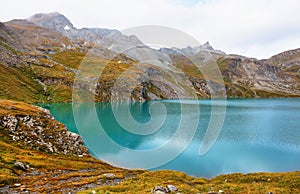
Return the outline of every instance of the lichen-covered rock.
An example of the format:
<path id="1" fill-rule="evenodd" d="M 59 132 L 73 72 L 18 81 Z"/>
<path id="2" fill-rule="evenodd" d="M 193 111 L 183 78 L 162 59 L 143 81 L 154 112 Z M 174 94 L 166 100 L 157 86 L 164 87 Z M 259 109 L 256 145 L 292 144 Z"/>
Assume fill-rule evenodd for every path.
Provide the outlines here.
<path id="1" fill-rule="evenodd" d="M 69 132 L 65 126 L 54 119 L 50 113 L 46 110 L 39 107 L 34 106 L 19 102 L 10 101 L 4 100 L 6 101 L 0 101 L 0 129 L 6 130 L 9 134 L 12 140 L 16 141 L 22 145 L 30 147 L 30 148 L 50 153 L 60 153 L 70 155 L 77 155 L 83 156 L 89 154 L 88 149 L 82 144 L 84 143 L 80 136 L 77 134 Z M 14 107 L 13 109 L 10 107 Z"/>

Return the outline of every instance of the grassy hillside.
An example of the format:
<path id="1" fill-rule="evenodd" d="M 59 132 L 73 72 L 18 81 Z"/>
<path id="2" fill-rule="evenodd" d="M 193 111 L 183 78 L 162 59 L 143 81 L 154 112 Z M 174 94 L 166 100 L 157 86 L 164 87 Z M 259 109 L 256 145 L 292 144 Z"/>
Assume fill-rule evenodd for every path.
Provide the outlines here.
<path id="1" fill-rule="evenodd" d="M 12 99 L 31 103 L 42 102 L 68 102 L 72 100 L 73 81 L 80 65 L 84 62 L 81 68 L 89 73 L 84 79 L 89 90 L 84 92 L 92 93 L 97 101 L 111 101 L 111 91 L 117 80 L 121 81 L 120 100 L 151 100 L 171 98 L 187 98 L 196 94 L 199 98 L 211 98 L 209 82 L 221 85 L 223 78 L 226 89 L 227 97 L 231 98 L 282 97 L 300 97 L 300 49 L 287 51 L 274 56 L 266 60 L 258 60 L 241 56 L 216 53 L 210 53 L 200 52 L 194 56 L 190 57 L 193 61 L 199 62 L 198 67 L 194 65 L 190 59 L 178 54 L 171 55 L 172 63 L 177 69 L 174 75 L 170 75 L 167 71 L 151 64 L 139 64 L 134 60 L 122 54 L 111 60 L 109 56 L 114 56 L 113 52 L 99 45 L 97 56 L 86 56 L 95 43 L 82 40 L 72 39 L 52 30 L 36 26 L 25 20 L 13 20 L 12 22 L 0 23 L 0 69 L 3 73 L 0 78 L 0 99 Z M 206 61 L 208 55 L 211 62 L 216 64 L 221 73 L 221 78 L 216 79 L 213 75 L 202 75 L 213 65 L 209 64 L 204 67 L 202 62 Z M 183 81 L 188 79 L 193 87 L 194 94 L 190 96 L 190 88 Z M 92 80 L 98 80 L 96 91 L 91 88 Z M 131 97 L 127 99 L 123 98 L 126 92 L 131 92 Z M 135 88 L 130 88 L 126 81 L 135 83 Z M 104 70 L 99 78 L 99 70 Z M 125 74 L 124 81 L 119 78 Z"/>
<path id="2" fill-rule="evenodd" d="M 43 96 L 44 91 L 42 85 L 35 81 L 26 70 L 26 66 L 22 71 L 20 68 L 14 67 L 8 67 L 0 63 L 0 73 L 1 71 L 0 78 L 0 99 L 8 99 L 17 100 L 25 102 L 41 102 L 45 100 L 45 96 Z"/>

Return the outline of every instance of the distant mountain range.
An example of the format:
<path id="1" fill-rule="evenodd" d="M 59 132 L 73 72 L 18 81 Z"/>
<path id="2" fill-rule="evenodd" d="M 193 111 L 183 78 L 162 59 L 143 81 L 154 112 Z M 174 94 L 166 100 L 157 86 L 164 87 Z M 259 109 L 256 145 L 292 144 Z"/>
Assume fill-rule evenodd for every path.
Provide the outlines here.
<path id="1" fill-rule="evenodd" d="M 205 75 L 210 62 L 216 64 L 221 72 L 226 90 L 226 95 L 231 98 L 250 97 L 300 97 L 300 49 L 283 52 L 268 59 L 260 60 L 237 55 L 229 55 L 212 47 L 209 42 L 195 47 L 179 48 L 162 48 L 155 50 L 145 45 L 134 35 L 127 36 L 117 30 L 98 28 L 87 28 L 77 29 L 64 15 L 57 13 L 49 14 L 36 14 L 26 20 L 14 20 L 0 24 L 0 67 L 1 71 L 0 80 L 0 98 L 11 99 L 28 102 L 64 102 L 72 100 L 72 93 L 75 75 L 80 73 L 79 65 L 83 63 L 86 56 L 92 48 L 97 48 L 97 53 L 90 63 L 94 69 L 83 79 L 82 85 L 78 85 L 74 88 L 85 88 L 87 92 L 93 94 L 97 101 L 126 100 L 145 100 L 179 98 L 190 98 L 194 96 L 201 98 L 210 98 L 212 94 L 224 84 L 212 76 Z M 97 71 L 104 64 L 100 78 Z M 119 54 L 123 49 L 129 47 L 133 48 Z M 205 60 L 209 54 L 209 61 Z M 201 65 L 194 65 L 195 62 Z"/>

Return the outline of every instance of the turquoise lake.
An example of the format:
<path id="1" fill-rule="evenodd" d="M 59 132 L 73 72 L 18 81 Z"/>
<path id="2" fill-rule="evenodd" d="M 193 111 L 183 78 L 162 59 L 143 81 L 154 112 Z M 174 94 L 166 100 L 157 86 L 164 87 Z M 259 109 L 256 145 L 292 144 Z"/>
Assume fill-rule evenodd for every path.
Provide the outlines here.
<path id="1" fill-rule="evenodd" d="M 93 103 L 69 104 L 61 103 L 41 105 L 49 110 L 57 120 L 65 124 L 70 131 L 80 134 L 94 156 L 100 159 L 117 166 L 129 168 L 144 168 L 152 165 L 153 169 L 169 169 L 182 171 L 190 175 L 210 178 L 220 174 L 239 172 L 245 173 L 254 172 L 280 172 L 300 170 L 300 99 L 258 99 L 200 100 L 168 100 L 144 102 L 100 103 Z M 207 135 L 210 144 L 204 152 L 199 154 L 200 147 Z M 181 132 L 177 132 L 179 125 Z"/>

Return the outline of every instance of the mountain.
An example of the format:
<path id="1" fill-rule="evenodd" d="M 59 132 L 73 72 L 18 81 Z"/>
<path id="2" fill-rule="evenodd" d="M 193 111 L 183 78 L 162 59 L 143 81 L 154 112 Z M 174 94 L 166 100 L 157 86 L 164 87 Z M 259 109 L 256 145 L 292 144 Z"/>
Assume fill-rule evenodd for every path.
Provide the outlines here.
<path id="1" fill-rule="evenodd" d="M 160 48 L 159 51 L 166 54 L 181 54 L 191 57 L 189 56 L 193 56 L 199 53 L 200 52 L 207 52 L 214 53 L 222 55 L 225 55 L 225 53 L 221 51 L 217 50 L 215 50 L 210 44 L 208 40 L 205 44 L 193 47 L 189 46 L 188 46 L 185 48 L 175 48 L 177 47 L 169 48 Z"/>
<path id="2" fill-rule="evenodd" d="M 75 39 L 81 39 L 83 40 L 101 44 L 103 46 L 117 53 L 124 53 L 129 56 L 139 61 L 152 61 L 153 59 L 157 59 L 162 60 L 166 63 L 170 63 L 170 60 L 168 56 L 146 46 L 134 35 L 127 36 L 123 34 L 119 31 L 115 30 L 100 28 L 83 28 L 79 29 L 75 28 L 71 22 L 63 15 L 59 13 L 55 12 L 54 13 L 42 14 L 43 13 L 36 14 L 29 18 L 28 21 L 33 23 L 36 25 L 56 31 L 70 38 Z"/>
<path id="3" fill-rule="evenodd" d="M 134 36 L 127 36 L 118 31 L 98 28 L 88 28 L 78 29 L 64 16 L 58 13 L 37 14 L 26 20 L 14 20 L 0 24 L 0 68 L 2 73 L 0 77 L 0 99 L 11 99 L 28 102 L 66 102 L 72 100 L 72 91 L 84 89 L 89 96 L 94 95 L 96 101 L 148 100 L 176 98 L 210 98 L 211 94 L 221 89 L 223 79 L 225 85 L 227 97 L 231 98 L 250 97 L 300 97 L 300 73 L 299 69 L 300 59 L 300 49 L 287 51 L 274 56 L 269 59 L 259 60 L 237 55 L 228 55 L 221 51 L 215 50 L 208 42 L 197 47 L 177 48 L 163 48 L 156 50 L 145 45 Z M 206 72 L 212 67 L 213 62 L 220 70 L 222 80 L 213 76 L 208 76 Z M 81 76 L 74 86 L 74 77 L 84 71 L 88 72 Z M 123 48 L 134 47 L 124 52 Z M 100 69 L 102 73 L 99 78 Z M 91 37 L 100 37 L 95 39 Z"/>
<path id="4" fill-rule="evenodd" d="M 54 11 L 53 13 L 44 14 L 42 13 L 36 14 L 30 17 L 28 21 L 33 23 L 38 26 L 50 29 L 58 32 L 70 38 L 75 39 L 73 38 L 80 39 L 95 42 L 99 41 L 100 42 L 107 47 L 110 47 L 113 43 L 120 42 L 125 42 L 129 44 L 135 45 L 142 44 L 138 38 L 133 35 L 129 36 L 124 35 L 117 30 L 106 29 L 102 28 L 86 28 L 78 29 L 63 15 Z"/>

